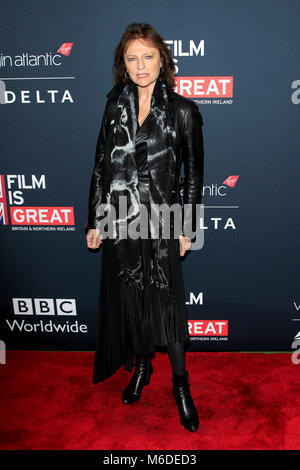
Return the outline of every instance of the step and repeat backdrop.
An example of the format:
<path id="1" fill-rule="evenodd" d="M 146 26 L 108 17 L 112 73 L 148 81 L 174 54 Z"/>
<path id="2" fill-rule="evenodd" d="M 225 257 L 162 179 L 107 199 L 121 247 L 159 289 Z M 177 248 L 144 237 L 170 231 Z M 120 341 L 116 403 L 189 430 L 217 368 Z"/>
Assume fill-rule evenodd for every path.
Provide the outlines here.
<path id="1" fill-rule="evenodd" d="M 299 52 L 300 26 L 300 2 L 292 0 L 258 0 L 243 2 L 239 0 L 185 1 L 157 1 L 75 0 L 17 0 L 3 3 L 0 50 L 0 111 L 1 115 L 0 226 L 2 256 L 0 339 L 7 349 L 66 350 L 95 350 L 101 262 L 101 250 L 87 250 L 85 235 L 89 186 L 94 163 L 96 145 L 108 91 L 113 87 L 112 72 L 114 51 L 126 26 L 134 22 L 149 23 L 157 29 L 171 50 L 176 64 L 177 92 L 198 104 L 203 120 L 205 164 L 202 213 L 199 224 L 204 243 L 192 250 L 182 262 L 191 337 L 189 350 L 206 351 L 292 350 L 300 341 L 299 238 L 300 70 Z"/>

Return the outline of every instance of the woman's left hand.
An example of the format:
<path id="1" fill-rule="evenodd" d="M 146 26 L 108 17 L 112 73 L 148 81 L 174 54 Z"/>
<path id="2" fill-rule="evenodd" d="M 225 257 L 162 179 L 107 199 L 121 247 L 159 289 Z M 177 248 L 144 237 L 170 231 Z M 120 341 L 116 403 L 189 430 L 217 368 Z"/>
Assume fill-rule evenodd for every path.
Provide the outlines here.
<path id="1" fill-rule="evenodd" d="M 187 237 L 179 235 L 180 249 L 180 256 L 184 256 L 186 252 L 186 250 L 189 250 L 191 246 L 191 239 Z"/>

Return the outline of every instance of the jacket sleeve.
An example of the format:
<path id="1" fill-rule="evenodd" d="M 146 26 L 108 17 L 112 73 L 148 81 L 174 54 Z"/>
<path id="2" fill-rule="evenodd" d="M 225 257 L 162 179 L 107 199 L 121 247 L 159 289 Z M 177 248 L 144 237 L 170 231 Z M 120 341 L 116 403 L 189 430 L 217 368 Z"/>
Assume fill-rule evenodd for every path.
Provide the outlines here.
<path id="1" fill-rule="evenodd" d="M 198 213 L 197 206 L 201 204 L 203 184 L 204 160 L 203 135 L 202 132 L 203 121 L 197 105 L 192 101 L 192 105 L 185 114 L 185 119 L 182 140 L 182 151 L 184 170 L 183 225 L 183 235 L 195 240 L 195 236 L 191 233 L 196 231 Z"/>
<path id="2" fill-rule="evenodd" d="M 107 129 L 108 113 L 108 101 L 107 101 L 104 112 L 103 116 L 100 130 L 97 142 L 95 156 L 95 162 L 91 178 L 88 205 L 88 212 L 87 219 L 85 227 L 88 229 L 96 228 L 97 224 L 97 207 L 101 204 L 102 200 L 103 187 L 103 170 L 104 150 L 105 146 Z"/>

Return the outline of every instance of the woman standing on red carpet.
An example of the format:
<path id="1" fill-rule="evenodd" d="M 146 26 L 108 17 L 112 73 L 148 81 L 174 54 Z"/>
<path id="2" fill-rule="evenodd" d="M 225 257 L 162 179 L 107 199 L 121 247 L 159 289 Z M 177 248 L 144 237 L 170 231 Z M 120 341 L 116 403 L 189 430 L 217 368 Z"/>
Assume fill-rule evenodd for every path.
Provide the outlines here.
<path id="1" fill-rule="evenodd" d="M 151 358 L 156 346 L 166 347 L 171 362 L 173 390 L 182 425 L 190 431 L 196 431 L 199 425 L 198 414 L 189 389 L 189 375 L 185 367 L 185 346 L 189 339 L 181 258 L 190 248 L 196 229 L 196 207 L 201 201 L 203 178 L 203 156 L 202 117 L 195 103 L 174 92 L 175 80 L 175 67 L 171 53 L 160 35 L 148 24 L 137 23 L 128 26 L 122 36 L 114 54 L 114 86 L 108 94 L 96 150 L 95 163 L 90 184 L 87 243 L 88 248 L 96 249 L 102 246 L 101 280 L 99 302 L 99 319 L 93 381 L 97 383 L 109 377 L 122 365 L 129 372 L 136 366 L 131 379 L 123 393 L 123 404 L 131 404 L 139 400 L 144 385 L 148 385 L 153 371 Z M 174 237 L 175 215 L 169 219 L 170 237 L 163 237 L 160 230 L 165 223 L 158 217 L 158 235 L 153 232 L 154 223 L 152 215 L 160 204 L 180 206 L 180 174 L 182 163 L 184 168 L 184 213 L 190 207 L 190 224 L 185 219 L 178 236 Z M 130 236 L 122 237 L 121 232 L 125 225 L 129 232 L 146 217 L 147 234 L 137 238 Z M 112 206 L 116 210 L 113 225 L 113 236 L 104 236 L 104 222 L 108 223 L 107 215 L 112 213 Z M 121 215 L 119 203 L 126 198 L 127 213 Z"/>

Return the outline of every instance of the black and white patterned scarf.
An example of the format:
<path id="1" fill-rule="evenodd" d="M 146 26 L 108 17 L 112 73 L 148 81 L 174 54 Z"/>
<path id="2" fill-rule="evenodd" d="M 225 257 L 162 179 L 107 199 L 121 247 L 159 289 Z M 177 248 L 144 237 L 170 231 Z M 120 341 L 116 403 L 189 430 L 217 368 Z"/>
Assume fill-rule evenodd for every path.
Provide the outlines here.
<path id="1" fill-rule="evenodd" d="M 126 225 L 129 231 L 131 226 L 135 227 L 139 226 L 140 216 L 140 200 L 138 188 L 138 178 L 135 160 L 135 140 L 139 107 L 137 84 L 129 80 L 120 93 L 117 104 L 116 116 L 114 122 L 114 141 L 111 154 L 111 181 L 108 201 L 115 207 L 116 213 L 115 234 L 114 243 L 119 264 L 119 277 L 129 284 L 143 290 L 145 283 L 143 276 L 140 239 L 122 238 L 122 231 Z M 170 204 L 175 175 L 176 147 L 176 132 L 168 108 L 167 82 L 157 79 L 154 88 L 150 104 L 148 149 L 149 191 L 149 198 L 150 206 L 154 209 L 154 204 Z M 153 222 L 150 221 L 152 243 L 154 244 L 154 258 L 151 267 L 151 284 L 163 289 L 173 298 L 170 288 L 170 276 L 168 250 L 168 240 L 161 237 L 163 220 L 156 210 L 159 227 L 158 235 L 153 228 Z M 120 196 L 127 196 L 127 209 L 132 211 L 124 218 L 118 216 L 118 204 Z"/>

